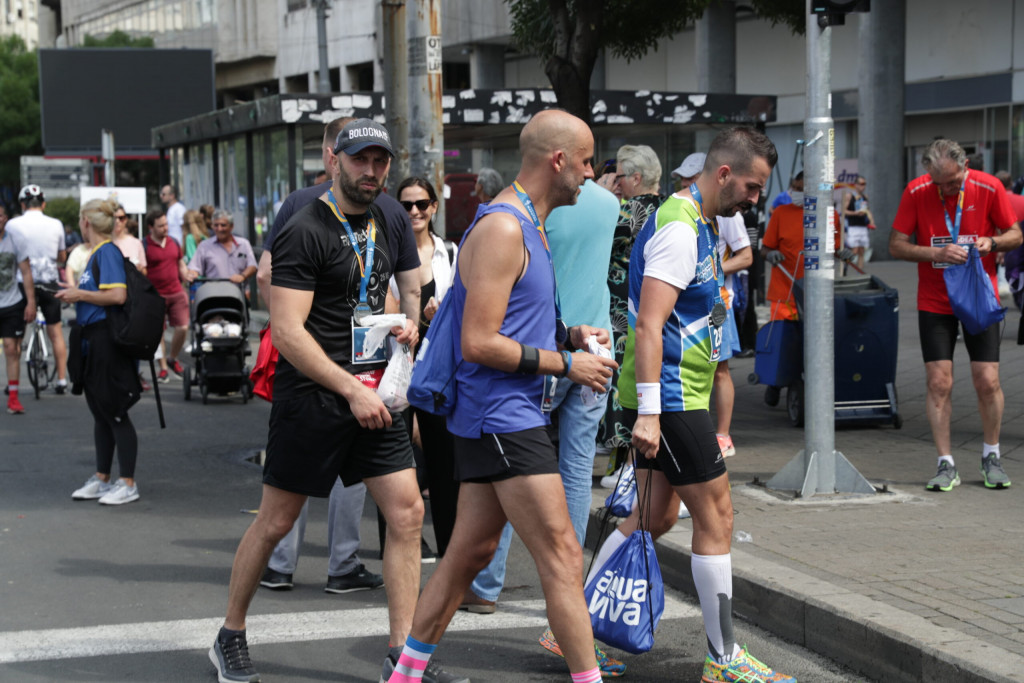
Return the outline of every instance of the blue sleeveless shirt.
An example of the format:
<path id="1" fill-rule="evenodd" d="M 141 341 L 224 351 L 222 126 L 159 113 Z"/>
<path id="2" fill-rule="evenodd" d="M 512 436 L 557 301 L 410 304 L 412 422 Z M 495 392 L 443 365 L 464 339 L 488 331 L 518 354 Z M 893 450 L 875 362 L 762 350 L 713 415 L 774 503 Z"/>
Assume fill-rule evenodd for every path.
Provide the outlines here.
<path id="1" fill-rule="evenodd" d="M 479 364 L 463 361 L 460 334 L 456 334 L 456 362 L 461 364 L 456 374 L 456 399 L 454 411 L 446 423 L 450 432 L 465 438 L 481 438 L 484 433 L 509 433 L 547 425 L 550 420 L 548 414 L 540 411 L 544 380 L 543 375 L 527 375 L 505 372 Z M 519 220 L 529 261 L 525 274 L 512 288 L 500 334 L 523 344 L 547 350 L 556 350 L 555 333 L 555 284 L 550 260 L 537 228 L 532 221 L 513 206 L 505 203 L 491 204 L 479 207 L 476 217 L 463 238 L 463 242 L 483 216 L 497 212 L 509 213 Z M 461 331 L 467 291 L 460 276 L 456 275 L 451 291 L 457 328 Z"/>

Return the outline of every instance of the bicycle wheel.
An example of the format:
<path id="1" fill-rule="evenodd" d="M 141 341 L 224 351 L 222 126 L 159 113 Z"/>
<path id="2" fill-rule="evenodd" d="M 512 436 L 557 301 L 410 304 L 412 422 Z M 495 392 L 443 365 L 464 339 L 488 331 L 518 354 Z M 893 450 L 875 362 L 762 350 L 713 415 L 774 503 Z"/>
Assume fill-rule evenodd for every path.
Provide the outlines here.
<path id="1" fill-rule="evenodd" d="M 38 401 L 40 397 L 41 384 L 45 381 L 45 361 L 43 360 L 42 339 L 42 332 L 37 326 L 33 332 L 30 344 L 29 356 L 27 360 L 27 372 L 29 381 L 33 388 L 35 397 Z"/>

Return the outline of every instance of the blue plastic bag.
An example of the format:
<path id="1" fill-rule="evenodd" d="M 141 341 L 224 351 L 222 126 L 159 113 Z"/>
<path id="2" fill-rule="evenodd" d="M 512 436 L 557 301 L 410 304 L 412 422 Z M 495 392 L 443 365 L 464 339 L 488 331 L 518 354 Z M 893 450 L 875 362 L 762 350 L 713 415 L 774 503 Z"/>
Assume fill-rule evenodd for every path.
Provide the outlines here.
<path id="1" fill-rule="evenodd" d="M 985 271 L 976 247 L 972 246 L 968 250 L 968 259 L 965 264 L 948 266 L 943 273 L 950 303 L 954 314 L 962 323 L 967 332 L 973 335 L 979 334 L 990 326 L 1003 320 L 1006 309 L 1002 307 L 994 292 L 991 279 Z"/>
<path id="2" fill-rule="evenodd" d="M 455 324 L 454 305 L 454 297 L 450 294 L 442 299 L 437 311 L 423 340 L 415 362 L 407 394 L 407 400 L 412 406 L 439 416 L 449 416 L 455 407 L 456 389 L 455 373 L 458 367 L 455 352 L 455 335 L 459 332 Z"/>
<path id="3" fill-rule="evenodd" d="M 625 518 L 629 516 L 636 500 L 637 490 L 634 467 L 629 465 L 624 467 L 615 488 L 605 500 L 605 506 L 612 515 Z"/>
<path id="4" fill-rule="evenodd" d="M 664 610 L 664 587 L 651 536 L 648 531 L 638 530 L 633 532 L 606 562 L 585 589 L 585 596 L 591 617 L 594 637 L 607 645 L 635 654 L 640 654 L 650 650 L 654 643 L 654 634 Z"/>

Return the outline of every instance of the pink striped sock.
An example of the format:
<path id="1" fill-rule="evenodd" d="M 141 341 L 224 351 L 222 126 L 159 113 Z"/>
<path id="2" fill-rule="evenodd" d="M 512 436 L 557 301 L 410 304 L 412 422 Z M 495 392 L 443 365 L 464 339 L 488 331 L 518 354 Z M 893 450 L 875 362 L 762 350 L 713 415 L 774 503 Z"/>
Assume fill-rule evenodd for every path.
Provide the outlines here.
<path id="1" fill-rule="evenodd" d="M 397 663 L 394 671 L 390 677 L 387 683 L 421 683 L 425 668 L 436 645 L 426 645 L 413 640 L 410 636 Z"/>
<path id="2" fill-rule="evenodd" d="M 574 683 L 601 683 L 602 680 L 600 670 L 597 666 L 595 668 L 589 671 L 578 673 L 571 673 L 571 678 Z"/>

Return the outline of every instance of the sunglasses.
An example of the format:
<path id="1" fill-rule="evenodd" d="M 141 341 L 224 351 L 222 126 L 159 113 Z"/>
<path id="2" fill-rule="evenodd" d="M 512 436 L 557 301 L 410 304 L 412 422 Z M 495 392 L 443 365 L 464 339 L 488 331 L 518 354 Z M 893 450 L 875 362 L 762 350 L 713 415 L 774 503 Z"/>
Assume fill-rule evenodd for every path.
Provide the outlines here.
<path id="1" fill-rule="evenodd" d="M 415 206 L 419 211 L 424 212 L 434 203 L 429 199 L 422 199 L 415 201 L 400 201 L 400 203 L 407 212 L 411 212 L 412 208 Z"/>
<path id="2" fill-rule="evenodd" d="M 117 215 L 115 217 L 117 221 L 125 221 L 128 219 L 127 215 Z"/>

